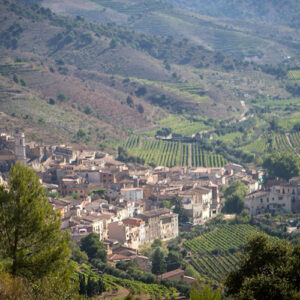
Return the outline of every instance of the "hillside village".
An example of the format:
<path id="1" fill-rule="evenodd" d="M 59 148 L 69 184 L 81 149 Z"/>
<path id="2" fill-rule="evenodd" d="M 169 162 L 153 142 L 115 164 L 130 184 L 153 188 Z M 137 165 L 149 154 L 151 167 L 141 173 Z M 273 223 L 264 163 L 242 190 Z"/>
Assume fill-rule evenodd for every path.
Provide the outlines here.
<path id="1" fill-rule="evenodd" d="M 262 191 L 262 182 L 263 172 L 250 169 L 245 169 L 240 165 L 230 163 L 221 168 L 199 168 L 176 167 L 171 168 L 163 167 L 150 168 L 137 164 L 120 162 L 111 155 L 102 152 L 72 149 L 64 145 L 41 145 L 34 143 L 26 143 L 24 133 L 19 132 L 11 136 L 2 132 L 0 139 L 0 163 L 1 173 L 0 182 L 5 185 L 10 164 L 19 162 L 32 168 L 36 171 L 54 209 L 60 210 L 62 218 L 62 228 L 70 231 L 73 241 L 78 242 L 83 237 L 92 232 L 96 233 L 106 246 L 109 262 L 137 259 L 146 270 L 151 269 L 151 263 L 148 258 L 139 254 L 139 249 L 143 244 L 151 243 L 157 239 L 167 241 L 177 237 L 180 229 L 195 225 L 201 225 L 221 213 L 224 202 L 221 191 L 233 182 L 239 180 L 247 186 L 250 193 L 245 196 L 245 207 L 254 215 L 270 212 L 300 212 L 300 177 L 293 178 L 288 182 L 279 181 L 267 183 L 266 188 Z M 172 203 L 172 199 L 180 199 L 182 210 L 177 214 Z"/>
<path id="2" fill-rule="evenodd" d="M 222 300 L 281 300 L 300 299 L 300 14 L 300 0 L 273 1 L 217 0 L 2 0 L 0 6 L 0 300 L 78 300 L 82 299 L 151 300 Z"/>

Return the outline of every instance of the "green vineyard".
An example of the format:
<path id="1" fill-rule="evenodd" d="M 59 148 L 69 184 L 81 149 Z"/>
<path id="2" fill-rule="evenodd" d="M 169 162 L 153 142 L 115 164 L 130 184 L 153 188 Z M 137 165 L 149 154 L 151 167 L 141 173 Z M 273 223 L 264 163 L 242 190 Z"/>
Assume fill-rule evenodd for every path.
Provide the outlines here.
<path id="1" fill-rule="evenodd" d="M 168 288 L 162 285 L 156 284 L 148 284 L 138 281 L 119 278 L 108 274 L 103 274 L 102 279 L 107 290 L 117 289 L 121 286 L 129 289 L 132 294 L 137 294 L 142 295 L 147 294 L 152 296 L 151 298 L 159 299 L 163 298 L 165 299 L 169 299 L 177 296 L 177 292 L 175 288 L 172 287 Z"/>
<path id="2" fill-rule="evenodd" d="M 255 226 L 248 225 L 225 225 L 213 231 L 206 234 L 200 236 L 184 243 L 185 246 L 190 250 L 195 253 L 204 252 L 209 252 L 214 250 L 218 250 L 227 251 L 231 249 L 239 250 L 245 242 L 247 237 L 251 234 L 258 231 Z"/>
<path id="3" fill-rule="evenodd" d="M 138 136 L 131 136 L 123 145 L 124 149 L 131 155 L 138 157 L 144 160 L 146 164 L 158 165 L 170 167 L 177 166 L 191 166 L 195 167 L 199 166 L 208 167 L 223 167 L 227 162 L 221 155 L 215 154 L 201 149 L 199 145 L 195 143 L 192 144 L 177 142 L 166 141 L 142 138 Z"/>
<path id="4" fill-rule="evenodd" d="M 290 134 L 290 141 L 292 145 L 294 148 L 295 149 L 298 151 L 300 151 L 300 132 L 295 132 L 297 133 Z"/>
<path id="5" fill-rule="evenodd" d="M 242 225 L 223 225 L 217 229 L 188 241 L 184 242 L 185 247 L 192 252 L 190 263 L 203 278 L 208 281 L 220 281 L 229 272 L 235 269 L 239 261 L 239 252 L 245 243 L 247 237 L 253 233 L 258 232 L 257 228 L 248 224 Z"/>
<path id="6" fill-rule="evenodd" d="M 292 70 L 288 72 L 288 78 L 291 80 L 300 80 L 300 70 Z"/>
<path id="7" fill-rule="evenodd" d="M 223 277 L 231 271 L 235 269 L 238 264 L 239 260 L 239 254 L 237 253 L 232 254 L 228 252 L 219 255 L 207 254 L 197 257 L 192 257 L 190 263 L 203 278 L 209 281 L 210 280 L 220 281 Z"/>
<path id="8" fill-rule="evenodd" d="M 273 145 L 271 146 L 277 150 L 281 151 L 285 151 L 294 152 L 294 149 L 288 139 L 289 139 L 289 137 L 284 135 L 276 135 L 273 139 Z"/>
<path id="9" fill-rule="evenodd" d="M 295 132 L 297 133 L 291 133 L 287 135 L 285 134 L 277 134 L 272 136 L 270 140 L 271 140 L 271 149 L 278 150 L 278 151 L 299 152 L 300 150 L 300 132 Z M 264 153 L 269 148 L 269 144 L 267 140 L 267 138 L 261 138 L 245 146 L 241 147 L 242 150 L 258 153 Z"/>

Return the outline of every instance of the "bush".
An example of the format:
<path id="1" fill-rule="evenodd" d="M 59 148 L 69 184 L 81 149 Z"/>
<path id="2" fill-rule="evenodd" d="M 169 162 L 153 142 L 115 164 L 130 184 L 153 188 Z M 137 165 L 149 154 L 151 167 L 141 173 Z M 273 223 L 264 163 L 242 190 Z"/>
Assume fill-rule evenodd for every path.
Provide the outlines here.
<path id="1" fill-rule="evenodd" d="M 144 113 L 144 108 L 142 104 L 138 104 L 137 107 L 138 112 L 142 114 Z"/>
<path id="2" fill-rule="evenodd" d="M 145 95 L 146 95 L 147 91 L 147 88 L 144 86 L 140 87 L 135 91 L 135 93 L 137 97 L 141 97 Z"/>
<path id="3" fill-rule="evenodd" d="M 68 98 L 65 94 L 61 93 L 57 95 L 57 99 L 61 102 L 67 102 L 68 100 Z"/>
<path id="4" fill-rule="evenodd" d="M 84 110 L 84 112 L 88 115 L 92 114 L 93 110 L 91 106 L 88 104 L 87 104 Z"/>
<path id="5" fill-rule="evenodd" d="M 52 98 L 49 99 L 49 104 L 51 105 L 55 105 L 56 103 L 54 99 Z"/>

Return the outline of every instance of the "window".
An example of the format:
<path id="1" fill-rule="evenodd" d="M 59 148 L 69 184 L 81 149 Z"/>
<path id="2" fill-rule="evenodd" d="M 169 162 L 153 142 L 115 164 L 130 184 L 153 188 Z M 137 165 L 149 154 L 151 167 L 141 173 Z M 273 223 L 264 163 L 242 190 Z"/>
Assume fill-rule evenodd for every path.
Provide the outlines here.
<path id="1" fill-rule="evenodd" d="M 263 203 L 263 199 L 261 197 L 260 202 Z"/>
<path id="2" fill-rule="evenodd" d="M 269 198 L 267 198 L 267 202 L 269 203 Z"/>
<path id="3" fill-rule="evenodd" d="M 283 200 L 283 197 L 281 196 L 277 198 L 279 199 L 277 200 Z"/>

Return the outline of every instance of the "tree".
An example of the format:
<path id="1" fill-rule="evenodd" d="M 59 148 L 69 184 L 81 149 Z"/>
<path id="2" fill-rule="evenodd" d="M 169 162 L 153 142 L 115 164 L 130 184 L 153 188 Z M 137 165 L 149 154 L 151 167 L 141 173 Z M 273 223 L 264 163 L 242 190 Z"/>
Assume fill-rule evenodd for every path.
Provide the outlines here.
<path id="1" fill-rule="evenodd" d="M 85 275 L 81 273 L 79 273 L 79 281 L 80 285 L 79 292 L 80 295 L 84 295 L 90 297 L 101 294 L 105 291 L 105 288 L 103 282 L 101 278 L 98 278 L 92 277 L 89 275 L 87 281 Z"/>
<path id="2" fill-rule="evenodd" d="M 171 134 L 172 132 L 171 128 L 163 128 L 159 130 L 158 130 L 156 134 L 156 135 L 161 136 L 165 136 L 165 137 Z"/>
<path id="3" fill-rule="evenodd" d="M 159 239 L 155 239 L 151 245 L 151 248 L 155 249 L 154 248 L 162 247 L 162 241 Z"/>
<path id="4" fill-rule="evenodd" d="M 300 132 L 300 122 L 296 123 L 293 127 L 293 131 L 298 132 Z"/>
<path id="5" fill-rule="evenodd" d="M 88 104 L 87 104 L 84 110 L 84 112 L 88 115 L 92 114 L 93 110 L 91 106 Z"/>
<path id="6" fill-rule="evenodd" d="M 177 196 L 173 196 L 171 200 L 172 205 L 174 205 L 175 206 L 173 211 L 178 214 L 178 221 L 182 223 L 187 222 L 188 220 L 184 213 L 184 210 L 182 202 L 182 198 L 181 198 Z"/>
<path id="7" fill-rule="evenodd" d="M 61 102 L 67 102 L 68 101 L 68 97 L 64 94 L 60 93 L 62 94 L 59 94 L 57 95 L 57 99 Z"/>
<path id="8" fill-rule="evenodd" d="M 51 105 L 55 105 L 55 100 L 52 98 L 49 99 L 49 104 Z"/>
<path id="9" fill-rule="evenodd" d="M 135 93 L 137 97 L 141 97 L 145 95 L 147 92 L 147 88 L 144 86 L 142 86 L 138 88 L 135 92 Z"/>
<path id="10" fill-rule="evenodd" d="M 244 196 L 248 193 L 248 189 L 245 184 L 238 180 L 238 181 L 233 182 L 230 186 L 226 188 L 224 192 L 224 196 L 226 200 L 224 209 L 226 213 L 235 213 L 239 214 L 243 210 L 244 204 Z"/>
<path id="11" fill-rule="evenodd" d="M 18 75 L 19 74 L 14 74 L 13 77 L 14 82 L 18 84 L 20 80 L 20 79 Z"/>
<path id="12" fill-rule="evenodd" d="M 180 268 L 182 261 L 182 257 L 180 252 L 170 251 L 167 256 L 166 258 L 167 270 L 168 272 L 176 269 Z"/>
<path id="13" fill-rule="evenodd" d="M 152 273 L 158 275 L 159 275 L 166 272 L 167 268 L 166 267 L 165 255 L 161 248 L 156 248 L 152 256 Z"/>
<path id="14" fill-rule="evenodd" d="M 96 258 L 101 259 L 105 263 L 107 259 L 106 254 L 106 249 L 104 245 L 99 239 L 100 238 L 98 234 L 94 233 L 91 233 L 85 237 L 81 239 L 81 242 L 80 246 L 81 250 L 86 252 L 90 260 Z"/>
<path id="15" fill-rule="evenodd" d="M 59 215 L 48 202 L 44 189 L 41 185 L 39 179 L 32 170 L 17 163 L 16 166 L 12 166 L 9 176 L 7 189 L 0 185 L 0 257 L 6 261 L 6 269 L 12 276 L 26 279 L 29 284 L 33 284 L 34 289 L 38 289 L 44 295 L 55 293 L 59 299 L 65 299 L 66 294 L 72 293 L 72 287 L 70 283 L 70 275 L 72 267 L 68 262 L 68 235 L 60 231 L 60 225 L 61 223 Z"/>
<path id="16" fill-rule="evenodd" d="M 144 108 L 142 104 L 138 104 L 137 107 L 138 112 L 142 114 L 144 113 Z"/>
<path id="17" fill-rule="evenodd" d="M 110 42 L 110 48 L 112 49 L 117 47 L 118 43 L 115 39 L 112 39 Z"/>
<path id="18" fill-rule="evenodd" d="M 276 132 L 279 132 L 282 128 L 279 124 L 279 123 L 278 119 L 273 118 L 270 122 L 270 129 Z"/>
<path id="19" fill-rule="evenodd" d="M 127 104 L 131 107 L 135 106 L 134 105 L 134 104 L 133 100 L 131 96 L 128 96 L 126 100 Z"/>
<path id="20" fill-rule="evenodd" d="M 266 174 L 267 178 L 272 179 L 280 178 L 283 179 L 288 180 L 293 177 L 295 176 L 299 176 L 300 174 L 300 159 L 298 155 L 293 153 L 285 152 L 277 152 L 279 153 L 274 153 L 270 155 L 264 160 L 263 164 L 263 168 L 267 169 L 266 170 Z"/>
<path id="21" fill-rule="evenodd" d="M 293 245 L 285 240 L 271 240 L 264 234 L 260 233 L 250 237 L 245 247 L 245 253 L 242 254 L 238 270 L 233 271 L 227 276 L 225 281 L 226 293 L 236 299 L 242 300 L 251 299 L 267 299 L 271 300 L 280 299 L 284 300 L 291 299 L 300 299 L 300 277 L 299 273 L 300 265 L 300 245 Z"/>
<path id="22" fill-rule="evenodd" d="M 190 296 L 190 300 L 221 300 L 221 296 L 219 292 L 217 291 L 212 291 L 210 287 L 208 286 L 196 284 L 194 284 L 191 289 Z"/>
<path id="23" fill-rule="evenodd" d="M 76 135 L 78 139 L 80 139 L 86 136 L 86 134 L 83 129 L 80 128 L 77 132 Z"/>
<path id="24" fill-rule="evenodd" d="M 79 247 L 75 243 L 71 243 L 70 242 L 69 247 L 71 251 L 71 258 L 75 261 L 80 264 L 85 263 L 88 261 L 88 257 L 86 253 L 86 252 L 81 251 Z"/>

